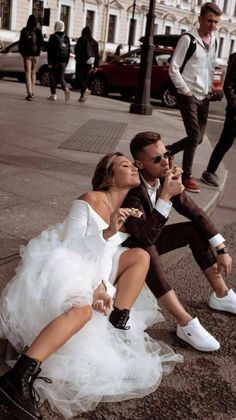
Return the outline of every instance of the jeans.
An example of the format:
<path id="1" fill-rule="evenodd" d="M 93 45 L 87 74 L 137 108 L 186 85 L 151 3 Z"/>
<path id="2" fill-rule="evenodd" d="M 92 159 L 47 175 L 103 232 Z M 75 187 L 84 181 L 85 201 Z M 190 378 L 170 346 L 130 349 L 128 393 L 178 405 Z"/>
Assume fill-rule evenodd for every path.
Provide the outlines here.
<path id="1" fill-rule="evenodd" d="M 36 74 L 37 66 L 39 58 L 38 56 L 29 56 L 27 57 L 23 57 L 24 62 L 24 66 L 26 81 L 26 85 L 28 95 L 33 93 L 33 89 L 36 81 Z"/>
<path id="2" fill-rule="evenodd" d="M 207 171 L 213 174 L 215 173 L 221 161 L 226 153 L 231 147 L 236 137 L 236 107 L 234 110 L 232 107 L 228 106 L 226 110 L 226 115 L 223 129 L 220 138 L 213 151 L 208 164 Z"/>
<path id="3" fill-rule="evenodd" d="M 68 87 L 64 77 L 66 65 L 66 63 L 56 63 L 58 64 L 53 64 L 53 65 L 50 71 L 50 86 L 51 94 L 54 95 L 56 94 L 56 88 L 59 83 L 64 91 L 68 88 L 66 87 Z"/>
<path id="4" fill-rule="evenodd" d="M 207 122 L 209 107 L 209 99 L 199 100 L 193 96 L 189 96 L 177 94 L 178 102 L 185 129 L 188 136 L 171 145 L 171 150 L 173 154 L 177 153 L 183 150 L 183 161 L 182 165 L 183 171 L 183 178 L 187 178 L 191 177 L 193 161 L 197 146 L 202 142 Z"/>

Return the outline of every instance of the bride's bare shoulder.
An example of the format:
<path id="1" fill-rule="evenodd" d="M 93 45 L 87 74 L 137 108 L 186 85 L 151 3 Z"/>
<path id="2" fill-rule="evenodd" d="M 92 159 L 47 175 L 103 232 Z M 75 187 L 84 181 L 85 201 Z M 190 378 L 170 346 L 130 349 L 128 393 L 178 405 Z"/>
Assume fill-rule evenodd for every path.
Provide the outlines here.
<path id="1" fill-rule="evenodd" d="M 102 197 L 103 199 L 104 193 L 100 191 L 90 191 L 81 195 L 78 199 L 86 202 L 91 205 L 91 206 L 96 208 L 101 202 Z"/>

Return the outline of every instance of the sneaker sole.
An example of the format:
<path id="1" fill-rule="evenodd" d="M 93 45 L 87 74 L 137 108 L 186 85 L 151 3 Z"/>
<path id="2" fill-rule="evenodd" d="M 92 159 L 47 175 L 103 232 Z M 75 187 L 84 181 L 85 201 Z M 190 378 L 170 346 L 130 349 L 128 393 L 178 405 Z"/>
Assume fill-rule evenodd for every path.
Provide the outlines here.
<path id="1" fill-rule="evenodd" d="M 189 188 L 185 187 L 185 190 L 189 192 L 196 193 L 200 193 L 200 189 L 198 190 L 193 190 Z"/>
<path id="2" fill-rule="evenodd" d="M 219 184 L 215 185 L 207 181 L 203 178 L 199 179 L 202 180 L 200 181 L 208 185 L 209 186 L 216 188 L 219 187 Z"/>
<path id="3" fill-rule="evenodd" d="M 208 303 L 208 306 L 212 309 L 220 312 L 224 312 L 228 314 L 235 315 L 236 315 L 236 312 L 233 312 L 228 309 L 224 308 L 220 308 L 216 306 L 213 305 L 215 304 L 212 304 Z"/>
<path id="4" fill-rule="evenodd" d="M 38 420 L 40 419 L 27 411 L 16 402 L 1 388 L 0 389 L 0 403 L 2 403 L 7 409 L 8 407 L 12 409 L 14 413 L 13 412 L 14 417 L 19 419 L 20 420 Z M 20 410 L 20 413 L 15 412 L 15 410 Z M 22 417 L 22 413 L 23 415 L 25 417 Z"/>
<path id="5" fill-rule="evenodd" d="M 183 341 L 188 344 L 193 348 L 199 351 L 206 352 L 210 352 L 217 351 L 220 347 L 220 343 L 219 346 L 218 348 L 211 349 L 207 349 L 200 346 L 193 346 L 193 344 L 188 341 L 184 338 L 182 338 L 182 337 L 178 335 L 178 333 L 176 334 L 178 338 L 179 338 Z"/>

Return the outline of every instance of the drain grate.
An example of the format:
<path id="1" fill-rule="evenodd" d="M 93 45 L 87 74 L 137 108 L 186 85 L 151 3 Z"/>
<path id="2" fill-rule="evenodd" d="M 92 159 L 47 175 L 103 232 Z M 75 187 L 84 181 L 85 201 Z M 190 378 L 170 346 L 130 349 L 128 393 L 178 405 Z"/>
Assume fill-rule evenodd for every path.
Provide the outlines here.
<path id="1" fill-rule="evenodd" d="M 90 152 L 97 153 L 105 154 L 110 152 L 114 150 L 125 129 L 126 129 L 127 123 L 102 120 L 90 119 L 83 125 L 59 147 L 65 149 Z"/>

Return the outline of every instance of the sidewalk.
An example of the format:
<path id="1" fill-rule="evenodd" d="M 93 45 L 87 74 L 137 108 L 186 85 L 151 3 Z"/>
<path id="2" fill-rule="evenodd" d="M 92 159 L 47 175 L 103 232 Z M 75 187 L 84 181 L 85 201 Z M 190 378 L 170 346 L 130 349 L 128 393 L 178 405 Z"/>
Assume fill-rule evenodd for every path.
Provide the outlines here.
<path id="1" fill-rule="evenodd" d="M 86 103 L 78 103 L 79 93 L 72 92 L 70 101 L 65 103 L 63 91 L 58 90 L 58 102 L 51 102 L 46 99 L 50 90 L 37 85 L 33 102 L 24 101 L 25 85 L 13 82 L 0 81 L 1 98 L 0 111 L 0 238 L 2 244 L 0 258 L 0 292 L 13 275 L 15 268 L 19 261 L 19 245 L 24 244 L 42 230 L 64 218 L 73 200 L 85 191 L 90 189 L 92 175 L 96 164 L 103 154 L 109 152 L 110 142 L 113 148 L 129 156 L 129 142 L 136 133 L 143 131 L 158 131 L 166 144 L 174 142 L 184 136 L 184 129 L 181 119 L 155 110 L 152 116 L 142 116 L 129 113 L 129 104 L 111 99 L 91 96 Z M 215 190 L 200 183 L 202 193 L 190 195 L 209 213 L 213 211 L 223 191 L 227 173 L 222 166 L 219 171 L 220 179 L 220 190 Z M 207 138 L 198 149 L 194 164 L 194 175 L 197 180 L 205 168 L 211 152 L 211 146 Z M 60 148 L 65 142 L 70 143 L 70 147 L 81 147 L 83 151 Z M 165 266 L 172 266 L 176 260 L 165 255 Z M 178 221 L 182 218 L 172 210 L 171 221 Z M 85 129 L 79 139 L 74 133 L 84 125 Z M 120 130 L 120 137 L 114 141 L 117 130 Z M 176 159 L 176 163 L 181 164 L 181 154 Z M 185 251 L 179 250 L 178 257 L 183 256 Z M 0 341 L 0 357 L 4 349 Z M 84 151 L 87 147 L 91 152 Z M 86 137 L 86 142 L 81 142 Z"/>

